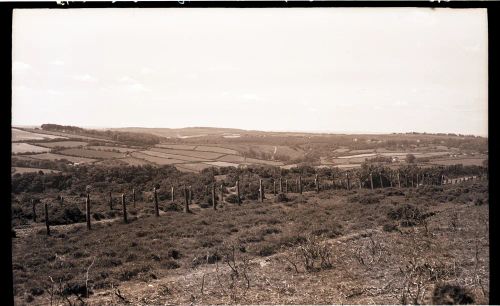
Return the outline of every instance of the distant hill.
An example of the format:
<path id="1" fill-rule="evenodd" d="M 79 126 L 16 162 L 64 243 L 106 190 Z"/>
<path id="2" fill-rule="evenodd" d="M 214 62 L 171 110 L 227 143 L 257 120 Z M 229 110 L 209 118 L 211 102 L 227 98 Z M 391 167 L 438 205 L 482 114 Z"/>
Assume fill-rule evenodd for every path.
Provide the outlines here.
<path id="1" fill-rule="evenodd" d="M 203 127 L 197 127 L 177 128 L 179 129 L 171 128 L 155 128 L 133 127 L 128 127 L 124 128 L 112 128 L 108 130 L 142 133 L 148 133 L 159 136 L 164 137 L 179 138 L 183 138 L 201 136 L 212 136 L 235 135 L 240 135 L 250 133 L 264 133 L 264 132 L 241 130 L 243 129 L 225 128 Z"/>

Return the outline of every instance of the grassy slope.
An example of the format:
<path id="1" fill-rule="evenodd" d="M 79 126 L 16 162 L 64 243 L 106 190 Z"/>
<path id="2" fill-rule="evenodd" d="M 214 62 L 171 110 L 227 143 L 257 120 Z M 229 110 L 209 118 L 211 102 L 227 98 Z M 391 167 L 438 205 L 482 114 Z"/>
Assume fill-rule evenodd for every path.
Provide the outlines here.
<path id="1" fill-rule="evenodd" d="M 487 291 L 488 285 L 488 205 L 475 206 L 473 199 L 487 197 L 487 182 L 468 182 L 461 185 L 446 186 L 443 192 L 429 187 L 419 191 L 405 189 L 403 196 L 393 189 L 370 191 L 327 191 L 319 194 L 291 195 L 292 201 L 285 203 L 275 203 L 270 199 L 263 203 L 247 202 L 239 207 L 233 204 L 224 204 L 218 211 L 193 205 L 193 214 L 171 211 L 164 212 L 159 218 L 152 217 L 151 203 L 138 203 L 139 218 L 126 225 L 120 221 L 95 223 L 92 232 L 85 231 L 84 224 L 54 227 L 52 237 L 46 237 L 42 225 L 18 231 L 18 237 L 13 240 L 13 264 L 16 300 L 19 305 L 31 300 L 38 288 L 44 289 L 44 293 L 34 297 L 36 303 L 49 302 L 50 275 L 55 282 L 60 278 L 65 286 L 85 283 L 86 270 L 95 259 L 89 273 L 89 286 L 94 292 L 88 300 L 94 304 L 114 304 L 123 302 L 110 286 L 120 289 L 120 295 L 132 303 L 164 304 L 169 303 L 290 303 L 313 304 L 318 303 L 399 303 L 405 276 L 399 271 L 413 258 L 428 263 L 441 273 L 439 279 L 449 283 L 458 283 L 472 291 L 476 303 L 488 303 L 477 282 L 477 275 Z M 309 237 L 314 237 L 327 244 L 332 253 L 332 268 L 308 273 L 298 260 L 299 274 L 284 259 Z M 234 290 L 229 290 L 228 265 L 222 262 L 217 265 L 210 261 L 225 245 L 234 245 L 237 249 L 237 258 L 247 257 L 251 260 L 248 273 L 251 288 L 246 291 L 243 283 L 237 283 Z M 423 224 L 411 227 L 398 226 L 395 231 L 384 231 L 383 226 L 390 227 L 398 222 L 388 218 L 388 213 L 403 203 L 413 203 L 423 212 L 436 212 L 428 219 L 427 234 Z M 426 282 L 425 302 L 430 303 L 431 290 L 438 280 Z M 379 203 L 359 204 L 378 197 Z"/>

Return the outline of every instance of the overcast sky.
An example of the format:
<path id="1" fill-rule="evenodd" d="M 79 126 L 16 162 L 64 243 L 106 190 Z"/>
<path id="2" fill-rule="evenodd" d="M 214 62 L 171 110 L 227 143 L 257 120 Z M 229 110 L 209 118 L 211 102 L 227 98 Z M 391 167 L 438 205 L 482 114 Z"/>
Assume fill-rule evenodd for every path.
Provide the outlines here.
<path id="1" fill-rule="evenodd" d="M 77 9 L 15 10 L 13 25 L 13 84 L 12 125 L 36 125 L 46 123 L 101 127 L 172 127 L 205 126 L 284 131 L 375 132 L 452 132 L 487 136 L 487 17 L 485 9 L 353 8 L 237 8 L 169 9 Z"/>

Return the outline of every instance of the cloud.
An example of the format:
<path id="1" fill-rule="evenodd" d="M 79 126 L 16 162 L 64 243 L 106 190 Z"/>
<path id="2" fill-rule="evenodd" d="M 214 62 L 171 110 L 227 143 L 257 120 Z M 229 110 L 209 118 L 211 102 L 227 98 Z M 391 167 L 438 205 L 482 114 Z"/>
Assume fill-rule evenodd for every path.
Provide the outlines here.
<path id="1" fill-rule="evenodd" d="M 98 79 L 88 74 L 84 74 L 82 75 L 75 75 L 74 74 L 73 79 L 84 82 L 97 82 L 98 80 Z"/>
<path id="2" fill-rule="evenodd" d="M 184 76 L 188 79 L 189 79 L 193 80 L 198 79 L 199 75 L 196 73 L 189 73 Z"/>
<path id="3" fill-rule="evenodd" d="M 141 74 L 146 75 L 151 73 L 154 71 L 151 68 L 147 67 L 142 67 L 140 71 Z"/>
<path id="4" fill-rule="evenodd" d="M 12 68 L 13 72 L 24 72 L 29 70 L 32 68 L 31 65 L 28 64 L 20 61 L 14 61 L 12 64 Z"/>
<path id="5" fill-rule="evenodd" d="M 60 96 L 62 95 L 62 92 L 56 90 L 50 89 L 48 89 L 47 92 L 49 95 Z"/>
<path id="6" fill-rule="evenodd" d="M 393 104 L 392 102 L 392 106 L 408 106 L 408 102 L 399 100 L 395 101 Z"/>
<path id="7" fill-rule="evenodd" d="M 246 100 L 257 101 L 262 101 L 263 99 L 257 95 L 256 94 L 248 93 L 244 93 L 246 94 L 242 94 L 241 97 L 242 98 Z"/>
<path id="8" fill-rule="evenodd" d="M 151 91 L 142 84 L 140 83 L 135 83 L 128 86 L 128 87 L 130 91 L 135 92 L 149 92 Z"/>
<path id="9" fill-rule="evenodd" d="M 55 60 L 49 63 L 56 66 L 64 66 L 65 64 L 65 62 L 61 60 Z"/>
<path id="10" fill-rule="evenodd" d="M 123 76 L 118 79 L 119 82 L 128 83 L 139 83 L 136 80 L 128 76 Z"/>

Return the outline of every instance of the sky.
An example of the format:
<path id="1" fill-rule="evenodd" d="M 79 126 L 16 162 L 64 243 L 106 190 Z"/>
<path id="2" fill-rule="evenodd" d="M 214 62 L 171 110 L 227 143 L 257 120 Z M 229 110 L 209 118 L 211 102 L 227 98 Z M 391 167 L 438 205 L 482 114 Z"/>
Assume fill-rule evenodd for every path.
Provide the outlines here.
<path id="1" fill-rule="evenodd" d="M 36 125 L 50 123 L 88 127 L 152 127 L 175 128 L 198 126 L 238 128 L 255 130 L 364 133 L 421 132 L 435 133 L 446 132 L 487 136 L 488 60 L 487 14 L 485 9 L 411 8 L 215 8 L 109 9 L 15 9 L 13 19 L 13 68 L 12 125 Z"/>

